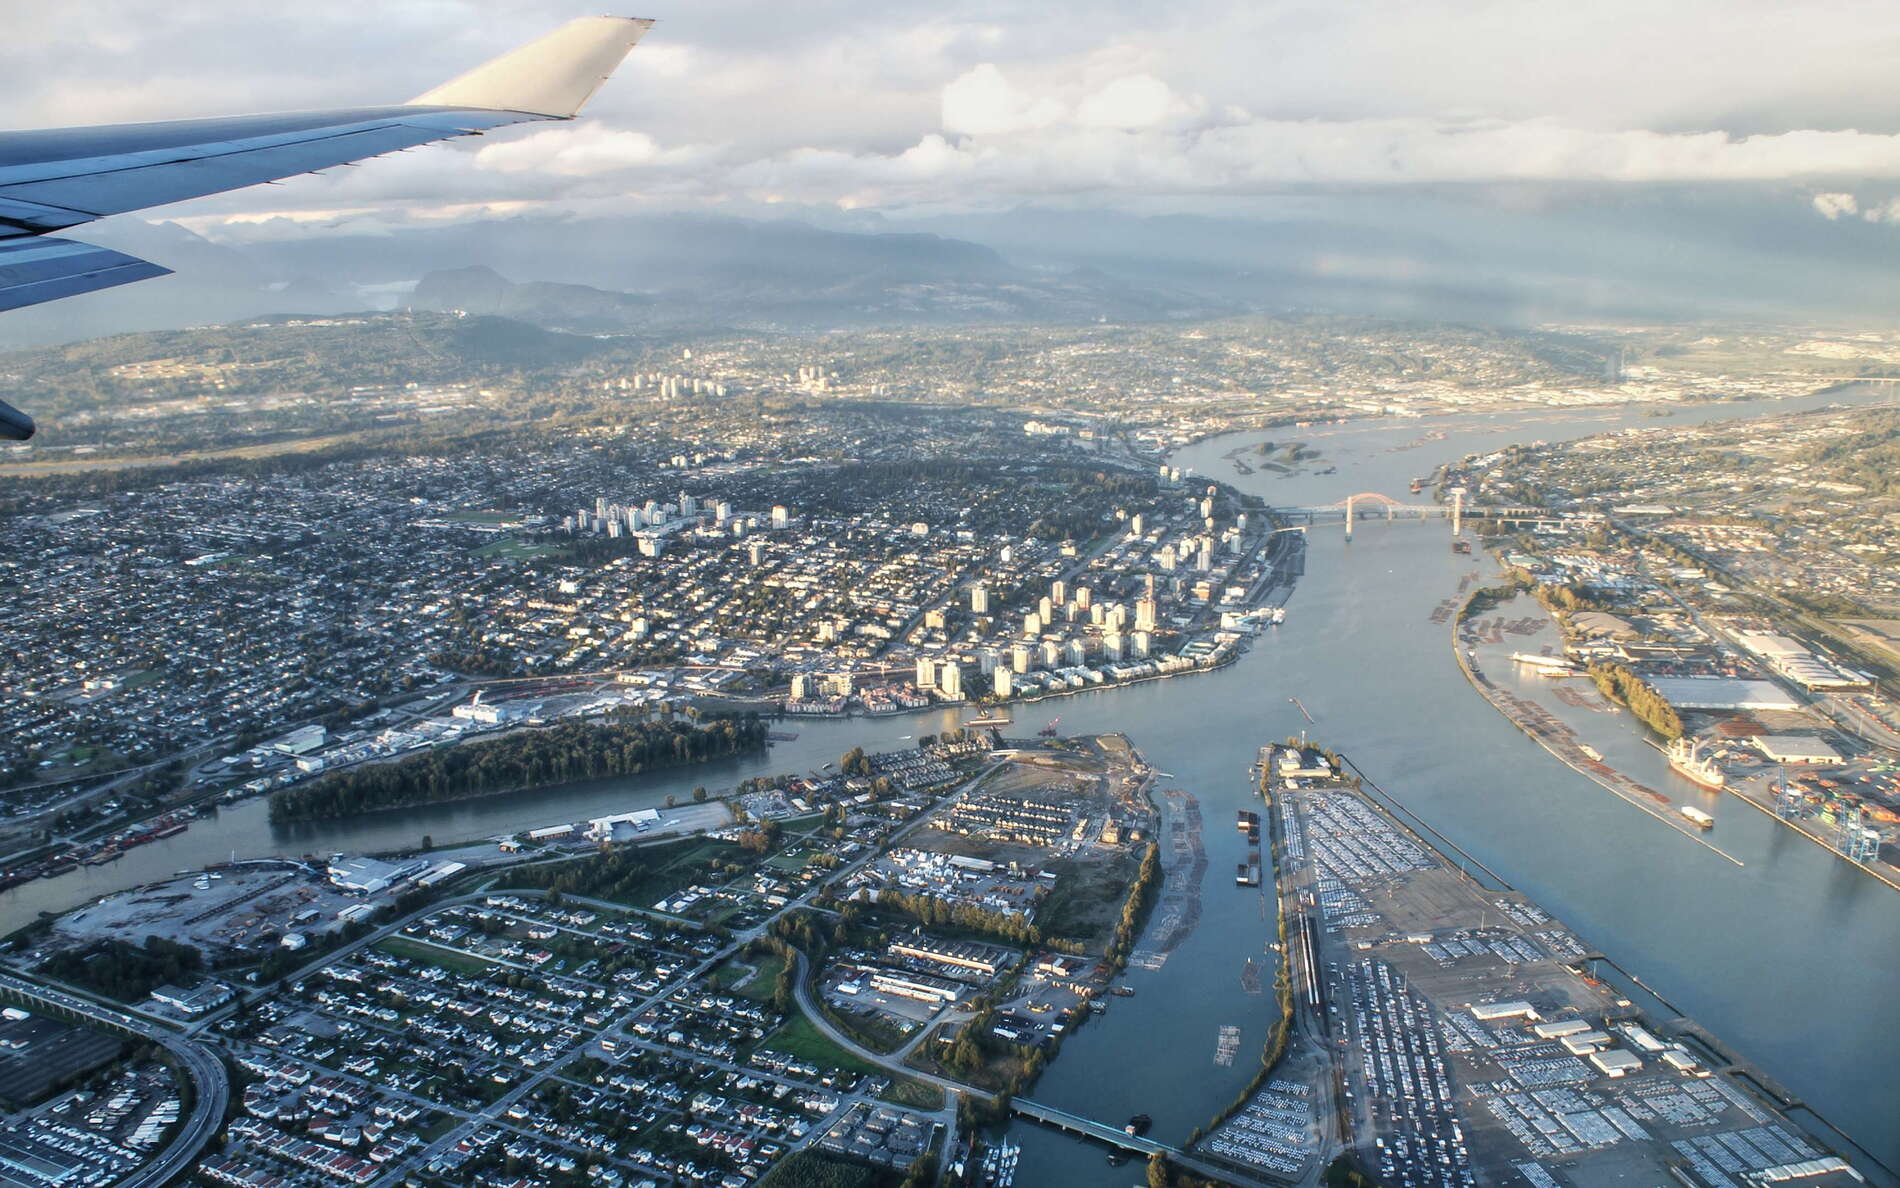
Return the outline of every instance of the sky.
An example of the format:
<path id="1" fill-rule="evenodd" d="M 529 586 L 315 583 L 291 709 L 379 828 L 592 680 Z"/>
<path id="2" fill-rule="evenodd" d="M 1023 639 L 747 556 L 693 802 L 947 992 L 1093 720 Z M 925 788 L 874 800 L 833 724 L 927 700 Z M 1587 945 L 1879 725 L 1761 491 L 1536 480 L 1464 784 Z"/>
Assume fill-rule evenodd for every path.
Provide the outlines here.
<path id="1" fill-rule="evenodd" d="M 159 211 L 194 231 L 229 244 L 535 214 L 596 216 L 655 210 L 788 215 L 841 227 L 917 224 L 1022 208 L 1274 218 L 1291 209 L 1376 220 L 1413 202 L 1463 213 L 1465 235 L 1482 238 L 1490 221 L 1529 241 L 1542 211 L 1581 245 L 1601 226 L 1704 236 L 1711 257 L 1735 247 L 1815 268 L 1900 254 L 1900 10 L 1892 0 L 1562 0 L 1173 0 L 1169 3 L 862 0 L 643 0 L 633 14 L 658 22 L 578 122 L 509 131 Z M 0 53 L 14 127 L 27 128 L 401 101 L 590 9 L 548 0 L 339 0 L 293 6 L 234 0 L 88 0 L 83 4 L 15 6 Z"/>
<path id="2" fill-rule="evenodd" d="M 1173 3 L 886 3 L 659 0 L 631 13 L 659 21 L 580 123 L 503 135 L 475 150 L 420 152 L 364 169 L 193 206 L 221 217 L 392 205 L 421 217 L 463 217 L 488 205 L 791 204 L 893 212 L 992 208 L 1027 201 L 1186 208 L 1292 192 L 1436 185 L 1535 187 L 1570 183 L 1772 185 L 1795 189 L 1810 218 L 1900 223 L 1900 87 L 1900 4 L 1854 0 L 1546 3 L 1542 0 L 1177 0 Z M 10 14 L 0 59 L 17 128 L 399 101 L 587 9 L 514 0 L 338 0 L 294 7 L 229 0 L 89 0 L 88 4 L 23 6 Z"/>

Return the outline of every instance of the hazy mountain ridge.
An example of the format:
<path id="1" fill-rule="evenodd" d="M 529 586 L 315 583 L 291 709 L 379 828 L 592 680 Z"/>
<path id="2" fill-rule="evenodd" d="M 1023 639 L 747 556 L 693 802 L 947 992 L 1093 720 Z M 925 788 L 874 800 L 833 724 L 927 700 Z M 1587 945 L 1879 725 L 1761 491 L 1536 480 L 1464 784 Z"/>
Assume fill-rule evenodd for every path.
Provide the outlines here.
<path id="1" fill-rule="evenodd" d="M 1568 322 L 1680 322 L 1714 317 L 1856 324 L 1900 312 L 1900 236 L 1886 225 L 1812 217 L 1779 246 L 1766 233 L 1801 195 L 1748 196 L 1710 187 L 1641 190 L 1606 206 L 1547 192 L 1518 204 L 1456 192 L 1276 197 L 1249 211 L 1155 214 L 1035 206 L 894 220 L 874 212 L 810 208 L 793 220 L 698 213 L 528 214 L 392 227 L 364 220 L 319 227 L 285 222 L 238 229 L 216 243 L 177 225 L 118 218 L 87 228 L 86 238 L 176 269 L 176 275 L 0 317 L 0 345 L 67 341 L 109 333 L 236 321 L 272 314 L 329 314 L 371 308 L 468 309 L 586 333 L 828 329 L 905 325 L 1164 320 L 1245 312 L 1305 312 L 1521 326 Z"/>

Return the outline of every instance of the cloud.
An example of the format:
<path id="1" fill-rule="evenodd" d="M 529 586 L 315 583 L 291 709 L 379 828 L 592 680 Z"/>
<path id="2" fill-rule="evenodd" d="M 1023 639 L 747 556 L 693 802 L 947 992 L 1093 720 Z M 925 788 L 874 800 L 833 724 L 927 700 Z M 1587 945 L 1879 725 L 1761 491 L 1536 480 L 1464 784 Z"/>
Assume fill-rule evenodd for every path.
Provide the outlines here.
<path id="1" fill-rule="evenodd" d="M 1063 118 L 1066 113 L 1064 105 L 1052 97 L 1031 98 L 1014 87 L 994 63 L 983 63 L 946 85 L 942 91 L 940 104 L 942 129 L 954 135 L 978 136 L 1004 134 L 1045 127 Z"/>
<path id="2" fill-rule="evenodd" d="M 1814 194 L 1810 200 L 1814 209 L 1825 218 L 1832 221 L 1858 213 L 1858 204 L 1854 194 L 1841 192 L 1824 192 Z"/>
<path id="3" fill-rule="evenodd" d="M 825 202 L 828 187 L 841 188 L 854 206 L 939 201 L 933 187 L 954 177 L 963 201 L 1003 203 L 1024 196 L 1091 193 L 1101 196 L 1210 195 L 1254 196 L 1301 188 L 1521 183 L 1763 183 L 1818 177 L 1900 178 L 1900 137 L 1852 132 L 1803 132 L 1737 137 L 1718 132 L 1670 134 L 1647 131 L 1591 131 L 1543 121 L 1458 123 L 1423 120 L 1289 121 L 1222 114 L 1219 123 L 1197 115 L 1206 106 L 1147 86 L 1113 83 L 1094 94 L 1111 97 L 1044 126 L 949 138 L 934 133 L 898 154 L 823 154 L 823 171 L 812 173 L 807 153 L 754 162 L 741 173 L 806 201 Z M 1828 194 L 1814 198 L 1817 211 L 1852 214 L 1851 196 Z"/>
<path id="4" fill-rule="evenodd" d="M 699 150 L 687 148 L 667 150 L 645 132 L 613 129 L 596 121 L 555 127 L 486 145 L 475 155 L 475 168 L 506 174 L 553 174 L 565 177 L 590 177 L 625 170 L 689 162 L 699 155 Z"/>
<path id="5" fill-rule="evenodd" d="M 1076 122 L 1083 125 L 1128 130 L 1152 128 L 1193 116 L 1206 105 L 1197 99 L 1190 101 L 1178 96 L 1167 84 L 1150 74 L 1143 73 L 1117 78 L 1085 98 L 1076 110 Z"/>
<path id="6" fill-rule="evenodd" d="M 1900 224 L 1900 198 L 1894 198 L 1882 203 L 1869 206 L 1860 213 L 1866 221 L 1874 223 Z"/>
<path id="7" fill-rule="evenodd" d="M 1863 0 L 1717 0 L 1479 3 L 1462 0 L 1180 0 L 1131 22 L 1129 3 L 952 6 L 819 0 L 792 9 L 768 0 L 705 0 L 663 18 L 576 125 L 501 133 L 461 149 L 428 149 L 321 177 L 201 201 L 176 213 L 202 227 L 223 216 L 389 209 L 391 219 L 525 203 L 580 210 L 613 203 L 798 202 L 848 208 L 993 208 L 1055 195 L 1155 209 L 1218 200 L 1375 187 L 1683 183 L 1798 186 L 1822 217 L 1900 221 L 1880 203 L 1831 207 L 1865 185 L 1900 176 L 1900 92 L 1885 84 L 1883 46 L 1900 46 L 1900 6 Z M 92 0 L 84 6 L 30 5 L 11 15 L 0 58 L 16 120 L 32 125 L 140 119 L 380 101 L 414 93 L 545 29 L 556 18 L 540 0 L 345 0 L 292 10 L 228 0 L 153 7 L 141 0 Z"/>

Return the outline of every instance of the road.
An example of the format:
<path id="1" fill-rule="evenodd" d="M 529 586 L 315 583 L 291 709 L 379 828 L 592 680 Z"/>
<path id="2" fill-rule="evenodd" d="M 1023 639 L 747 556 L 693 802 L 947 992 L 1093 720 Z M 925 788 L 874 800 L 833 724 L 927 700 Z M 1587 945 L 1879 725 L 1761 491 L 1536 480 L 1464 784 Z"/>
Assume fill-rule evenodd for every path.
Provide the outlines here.
<path id="1" fill-rule="evenodd" d="M 0 991 L 30 1004 L 77 1016 L 166 1047 L 193 1080 L 194 1109 L 165 1151 L 123 1183 L 131 1188 L 158 1188 L 194 1162 L 221 1127 L 230 1099 L 230 1085 L 222 1062 L 198 1041 L 243 1005 L 275 994 L 276 985 L 259 987 L 179 1031 L 58 989 L 44 987 L 0 972 Z M 540 1069 L 486 1109 L 465 1113 L 447 1135 L 387 1169 L 379 1184 L 395 1184 L 410 1170 L 449 1149 L 463 1137 L 488 1125 L 516 1131 L 505 1119 L 506 1110 L 562 1071 L 589 1047 L 729 959 L 791 912 L 806 909 L 831 885 L 861 870 L 883 851 L 926 823 L 930 814 L 922 814 L 893 831 L 883 844 L 839 869 L 825 885 L 813 887 L 753 927 L 734 933 L 725 945 L 578 1042 L 566 1056 Z M 277 984 L 289 984 L 400 932 L 412 922 L 452 906 L 477 902 L 494 893 L 482 888 L 445 898 L 378 928 L 355 941 L 318 955 Z M 952 1093 L 979 1092 L 961 1083 L 902 1067 L 900 1059 L 868 1052 L 837 1032 L 810 1000 L 805 960 L 799 957 L 798 1002 L 818 1027 L 852 1053 L 897 1075 L 931 1083 Z M 942 806 L 988 781 L 993 767 L 962 783 L 937 803 Z M 565 901 L 623 913 L 628 906 L 568 894 Z M 955 1146 L 954 1096 L 938 1114 Z M 546 893 L 534 890 L 509 890 L 504 893 L 534 899 Z"/>
<path id="2" fill-rule="evenodd" d="M 755 926 L 732 934 L 729 943 L 585 1036 L 565 1056 L 540 1069 L 482 1111 L 469 1116 L 423 1150 L 393 1164 L 375 1184 L 375 1188 L 397 1185 L 412 1168 L 426 1164 L 485 1126 L 498 1124 L 509 1108 L 525 1098 L 602 1039 L 619 1032 L 623 1025 L 670 998 L 677 990 L 701 978 L 743 950 L 752 941 L 767 934 L 774 922 L 797 910 L 808 908 L 827 886 L 856 872 L 928 819 L 929 814 L 922 814 L 894 831 L 882 845 L 840 869 L 831 881 L 807 890 Z M 396 932 L 410 922 L 448 906 L 485 897 L 488 892 L 471 892 L 436 904 L 379 929 L 354 944 L 328 954 L 305 969 L 312 970 Z M 569 894 L 564 902 L 586 904 L 617 912 L 629 911 L 627 906 Z M 993 767 L 959 786 L 940 802 L 945 803 L 987 779 Z M 905 1070 L 904 1075 L 932 1081 L 955 1092 L 968 1092 L 968 1087 Z M 820 1028 L 827 1025 L 822 1015 L 811 1010 L 805 997 L 799 1000 Z M 802 995 L 806 972 L 801 954 L 797 981 Z M 506 894 L 535 898 L 543 892 L 509 890 Z M 950 1139 L 954 1143 L 954 1115 L 951 1111 Z"/>
<path id="3" fill-rule="evenodd" d="M 204 1047 L 168 1029 L 80 997 L 37 985 L 6 974 L 0 974 L 0 993 L 55 1012 L 83 1017 L 95 1024 L 164 1046 L 192 1080 L 193 1110 L 163 1152 L 121 1182 L 116 1188 L 156 1188 L 185 1171 L 220 1129 L 229 1103 L 230 1085 L 223 1063 Z"/>

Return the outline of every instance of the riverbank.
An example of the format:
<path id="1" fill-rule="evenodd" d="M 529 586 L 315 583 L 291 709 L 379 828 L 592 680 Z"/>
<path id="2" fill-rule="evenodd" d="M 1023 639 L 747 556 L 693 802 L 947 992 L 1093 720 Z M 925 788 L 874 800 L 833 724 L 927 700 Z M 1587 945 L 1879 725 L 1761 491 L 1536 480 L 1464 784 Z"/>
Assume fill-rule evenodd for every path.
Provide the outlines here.
<path id="1" fill-rule="evenodd" d="M 1484 640 L 1464 613 L 1490 591 L 1488 587 L 1472 591 L 1457 615 L 1451 616 L 1451 649 L 1461 670 L 1469 683 L 1498 713 L 1568 767 L 1687 838 L 1740 867 L 1747 863 L 1711 841 L 1699 828 L 1682 815 L 1677 801 L 1611 765 L 1573 730 L 1543 707 L 1491 681 L 1476 649 L 1497 642 Z M 1900 890 L 1900 879 L 1895 872 L 1847 858 L 1826 837 L 1803 821 L 1779 816 L 1770 797 L 1765 801 L 1731 781 L 1724 790 L 1824 849 L 1827 853 L 1895 890 Z M 1507 613 L 1518 598 L 1501 602 L 1494 609 Z"/>
<path id="2" fill-rule="evenodd" d="M 1768 796 L 1750 780 L 1727 782 L 1725 790 L 1744 803 L 1772 818 L 1780 825 L 1793 828 L 1799 835 L 1813 842 L 1833 856 L 1861 870 L 1895 890 L 1900 892 L 1900 875 L 1892 870 L 1857 861 L 1840 852 L 1827 837 L 1805 819 L 1785 817 L 1776 811 L 1772 796 Z"/>
<path id="3" fill-rule="evenodd" d="M 1467 681 L 1498 713 L 1565 765 L 1683 836 L 1740 867 L 1746 863 L 1700 835 L 1680 814 L 1668 811 L 1675 804 L 1665 795 L 1618 770 L 1588 752 L 1573 730 L 1540 707 L 1502 688 L 1488 678 L 1474 651 L 1482 641 L 1470 628 L 1464 612 L 1493 591 L 1482 586 L 1469 594 L 1458 614 L 1451 617 L 1450 638 L 1452 652 Z M 1497 609 L 1504 610 L 1514 599 L 1499 603 Z"/>

